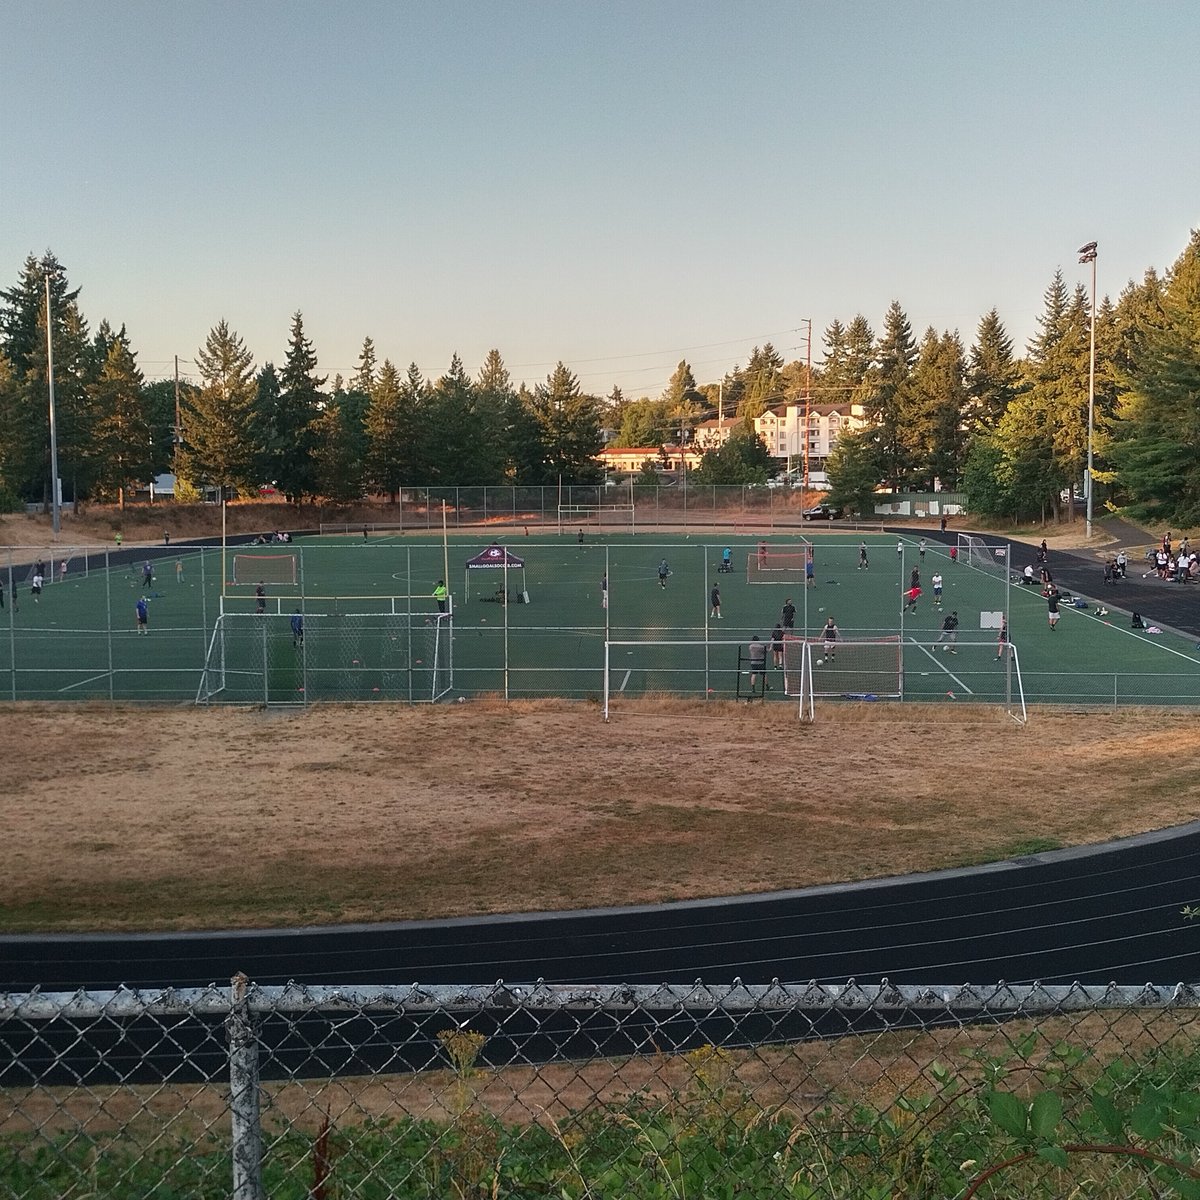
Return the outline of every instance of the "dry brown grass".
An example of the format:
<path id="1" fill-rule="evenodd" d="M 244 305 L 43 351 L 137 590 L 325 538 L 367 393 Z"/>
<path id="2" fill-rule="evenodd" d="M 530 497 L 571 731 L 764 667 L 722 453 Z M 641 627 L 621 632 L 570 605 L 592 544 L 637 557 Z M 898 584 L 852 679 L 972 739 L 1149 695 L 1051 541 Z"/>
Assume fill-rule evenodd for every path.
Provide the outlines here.
<path id="1" fill-rule="evenodd" d="M 0 902 L 7 931 L 204 928 L 397 919 L 639 903 L 763 891 L 938 868 L 1008 856 L 1033 840 L 1078 845 L 1184 822 L 1200 815 L 1200 790 L 1194 772 L 1195 718 L 1168 714 L 1037 714 L 1025 729 L 992 709 L 846 706 L 821 710 L 816 726 L 802 726 L 784 706 L 697 705 L 667 700 L 620 708 L 606 725 L 591 704 L 482 701 L 442 708 L 321 708 L 290 717 L 254 711 L 27 706 L 7 708 L 0 726 L 0 756 L 11 791 L 4 804 L 8 836 L 0 843 Z"/>

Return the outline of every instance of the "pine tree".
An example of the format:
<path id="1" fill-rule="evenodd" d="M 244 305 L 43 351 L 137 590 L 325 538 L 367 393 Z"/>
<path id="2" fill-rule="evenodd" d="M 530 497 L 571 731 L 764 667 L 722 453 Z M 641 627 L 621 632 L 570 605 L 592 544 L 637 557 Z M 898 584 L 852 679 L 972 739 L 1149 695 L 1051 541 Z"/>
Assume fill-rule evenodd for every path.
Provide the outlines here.
<path id="1" fill-rule="evenodd" d="M 505 438 L 506 416 L 507 406 L 514 393 L 510 375 L 498 350 L 493 348 L 486 356 L 472 390 L 473 419 L 474 425 L 476 482 L 485 485 L 499 485 L 509 477 L 509 460 Z"/>
<path id="2" fill-rule="evenodd" d="M 187 480 L 225 489 L 234 488 L 256 495 L 260 477 L 261 452 L 257 443 L 256 401 L 258 392 L 252 356 L 240 338 L 223 318 L 210 332 L 203 347 L 198 350 L 196 360 L 202 382 L 197 394 L 188 398 L 185 414 L 183 455 Z"/>
<path id="3" fill-rule="evenodd" d="M 876 365 L 868 377 L 865 404 L 868 422 L 876 429 L 882 454 L 885 476 L 895 488 L 899 487 L 904 476 L 913 465 L 906 457 L 902 436 L 904 412 L 908 399 L 905 393 L 918 352 L 907 316 L 897 301 L 893 301 L 885 316 L 884 329 L 875 351 Z"/>
<path id="4" fill-rule="evenodd" d="M 468 485 L 479 481 L 475 462 L 477 442 L 473 418 L 473 387 L 456 352 L 447 372 L 436 381 L 430 392 L 428 407 L 429 416 L 428 427 L 432 433 L 429 483 L 445 486 Z"/>
<path id="5" fill-rule="evenodd" d="M 119 507 L 124 510 L 126 490 L 152 478 L 156 467 L 152 430 L 145 402 L 143 377 L 123 329 L 119 336 L 103 339 L 108 348 L 97 380 L 91 387 L 100 415 L 95 432 L 100 464 L 98 481 L 102 488 L 117 495 Z"/>
<path id="6" fill-rule="evenodd" d="M 761 348 L 754 347 L 744 372 L 742 393 L 737 402 L 737 416 L 748 425 L 766 411 L 768 407 L 785 399 L 782 357 L 769 342 Z"/>
<path id="7" fill-rule="evenodd" d="M 351 382 L 351 387 L 369 396 L 375 381 L 377 368 L 375 347 L 372 339 L 368 336 L 364 340 L 360 353 L 358 368 Z"/>
<path id="8" fill-rule="evenodd" d="M 1124 378 L 1129 389 L 1121 398 L 1116 444 L 1112 447 L 1120 479 L 1134 501 L 1156 517 L 1186 525 L 1200 523 L 1200 229 L 1171 269 L 1161 300 L 1161 320 L 1144 328 L 1137 360 Z"/>
<path id="9" fill-rule="evenodd" d="M 272 450 L 270 474 L 276 479 L 278 487 L 291 503 L 298 503 L 306 495 L 312 495 L 317 488 L 315 457 L 317 437 L 316 423 L 324 406 L 325 398 L 321 392 L 327 377 L 316 377 L 317 358 L 311 343 L 304 333 L 302 313 L 296 312 L 293 317 L 288 351 L 280 378 L 281 392 L 268 438 Z"/>
<path id="10" fill-rule="evenodd" d="M 939 336 L 931 326 L 923 337 L 917 361 L 902 394 L 905 400 L 901 426 L 901 441 L 906 459 L 910 465 L 910 480 L 915 488 L 932 490 L 936 479 L 944 486 L 955 487 L 959 478 L 963 445 L 962 430 L 967 397 L 964 379 L 965 371 L 964 351 L 957 333 L 947 332 Z"/>
<path id="11" fill-rule="evenodd" d="M 561 478 L 565 482 L 580 483 L 593 482 L 600 477 L 600 466 L 594 457 L 603 446 L 600 430 L 600 403 L 597 397 L 581 393 L 577 377 L 560 361 L 535 393 L 534 410 L 542 430 L 542 438 L 545 449 L 545 468 L 551 479 Z"/>
<path id="12" fill-rule="evenodd" d="M 1013 353 L 1013 345 L 995 307 L 981 318 L 978 326 L 976 340 L 971 349 L 967 377 L 967 391 L 970 398 L 969 423 L 974 427 L 993 431 L 1016 394 L 1020 379 L 1020 369 Z"/>

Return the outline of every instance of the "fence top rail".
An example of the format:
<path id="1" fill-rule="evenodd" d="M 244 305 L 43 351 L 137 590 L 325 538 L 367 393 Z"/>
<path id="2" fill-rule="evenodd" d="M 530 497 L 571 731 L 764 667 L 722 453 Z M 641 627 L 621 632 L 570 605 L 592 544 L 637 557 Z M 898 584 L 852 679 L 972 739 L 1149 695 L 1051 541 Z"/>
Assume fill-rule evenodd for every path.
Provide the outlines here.
<path id="1" fill-rule="evenodd" d="M 97 991 L 0 993 L 0 1021 L 79 1020 L 166 1015 L 226 1015 L 242 1003 L 260 1013 L 359 1012 L 370 1009 L 410 1012 L 511 1009 L 567 1011 L 614 1011 L 657 1010 L 742 1012 L 818 1010 L 851 1012 L 921 1010 L 965 1014 L 1003 1015 L 1125 1009 L 1200 1009 L 1200 984 L 1088 985 L 994 984 L 896 985 L 886 981 L 874 985 L 816 983 L 749 985 L 736 980 L 723 985 L 689 984 L 512 984 L 501 981 L 485 985 L 273 986 L 248 985 L 243 1003 L 236 1000 L 234 987 L 150 990 L 124 989 Z"/>

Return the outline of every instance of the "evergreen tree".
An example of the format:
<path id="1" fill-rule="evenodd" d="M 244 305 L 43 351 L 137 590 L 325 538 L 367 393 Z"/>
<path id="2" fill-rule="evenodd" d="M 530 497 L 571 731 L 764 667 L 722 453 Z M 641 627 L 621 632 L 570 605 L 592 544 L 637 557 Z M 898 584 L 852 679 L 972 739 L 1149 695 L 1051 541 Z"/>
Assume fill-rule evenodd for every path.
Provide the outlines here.
<path id="1" fill-rule="evenodd" d="M 683 444 L 691 441 L 691 430 L 703 411 L 703 396 L 698 391 L 693 373 L 686 361 L 681 361 L 670 379 L 662 397 L 665 415 L 670 427 L 670 440 Z"/>
<path id="2" fill-rule="evenodd" d="M 1024 382 L 1028 403 L 1021 405 L 1021 413 L 1036 426 L 1036 437 L 1017 423 L 1002 421 L 997 427 L 1008 465 L 1023 485 L 1019 499 L 1022 512 L 1036 511 L 1048 504 L 1057 515 L 1060 489 L 1068 488 L 1071 496 L 1082 487 L 1086 462 L 1090 313 L 1086 293 L 1080 285 L 1071 296 L 1059 271 L 1045 293 L 1045 309 L 1038 321 L 1039 331 L 1030 344 L 1024 366 Z M 1054 468 L 1022 461 L 1022 453 L 1045 453 L 1042 437 L 1048 432 Z M 1046 488 L 1048 493 L 1037 498 L 1027 493 L 1034 485 Z M 1072 499 L 1070 513 L 1075 515 Z"/>
<path id="3" fill-rule="evenodd" d="M 936 479 L 945 487 L 954 488 L 958 483 L 963 446 L 962 430 L 967 398 L 965 383 L 965 354 L 957 333 L 947 332 L 939 336 L 931 326 L 924 335 L 911 376 L 903 392 L 905 400 L 901 429 L 901 443 L 910 466 L 910 482 L 917 490 L 932 490 Z"/>
<path id="4" fill-rule="evenodd" d="M 150 431 L 152 450 L 152 475 L 175 471 L 178 464 L 176 460 L 176 390 L 174 380 L 167 379 L 145 384 L 142 391 L 142 407 Z M 187 402 L 193 400 L 198 391 L 195 385 L 186 380 L 179 380 L 180 408 L 181 412 Z"/>
<path id="5" fill-rule="evenodd" d="M 737 416 L 750 427 L 750 423 L 773 405 L 785 400 L 782 356 L 767 342 L 762 348 L 754 347 L 744 373 L 742 391 L 737 403 Z"/>
<path id="6" fill-rule="evenodd" d="M 581 393 L 577 377 L 560 361 L 548 376 L 544 385 L 539 385 L 534 394 L 534 410 L 542 430 L 542 439 L 545 449 L 545 470 L 551 480 L 561 478 L 563 482 L 578 483 L 593 482 L 599 478 L 601 468 L 595 457 L 603 445 L 600 430 L 601 405 L 598 397 Z"/>
<path id="7" fill-rule="evenodd" d="M 59 446 L 59 472 L 66 496 L 72 494 L 71 480 L 85 484 L 95 466 L 94 423 L 86 387 L 91 354 L 87 328 L 77 305 L 78 289 L 69 289 L 64 268 L 51 252 L 40 260 L 28 255 L 16 287 L 0 291 L 0 348 L 9 363 L 11 376 L 0 424 L 6 441 L 5 456 L 8 487 L 24 499 L 39 499 L 48 507 L 51 502 L 48 364 L 46 348 L 46 280 L 49 276 L 56 402 L 56 430 Z"/>
<path id="8" fill-rule="evenodd" d="M 674 439 L 671 435 L 672 416 L 668 402 L 664 400 L 640 399 L 626 403 L 621 424 L 611 444 L 621 448 L 660 446 L 665 442 Z"/>
<path id="9" fill-rule="evenodd" d="M 974 427 L 993 431 L 1016 394 L 1020 379 L 1020 369 L 1013 352 L 1013 345 L 995 307 L 981 318 L 978 326 L 976 340 L 971 349 L 967 377 L 967 391 L 970 398 L 969 423 Z"/>
<path id="10" fill-rule="evenodd" d="M 444 486 L 468 485 L 480 482 L 476 450 L 479 445 L 474 419 L 473 386 L 458 355 L 454 354 L 448 371 L 437 380 L 430 392 L 428 409 L 429 417 L 428 427 L 432 432 L 430 471 L 428 482 Z"/>
<path id="11" fill-rule="evenodd" d="M 876 365 L 869 376 L 864 401 L 868 421 L 877 428 L 886 479 L 897 489 L 913 465 L 906 456 L 902 433 L 906 406 L 909 402 L 907 390 L 918 352 L 907 316 L 897 301 L 893 301 L 885 315 L 884 330 L 875 349 Z"/>
<path id="12" fill-rule="evenodd" d="M 288 351 L 281 377 L 281 392 L 268 438 L 271 454 L 270 474 L 277 480 L 277 485 L 290 502 L 298 503 L 304 496 L 313 494 L 317 487 L 315 459 L 317 438 L 316 423 L 326 402 L 321 390 L 327 377 L 316 377 L 317 359 L 310 340 L 305 336 L 302 314 L 296 311 L 292 322 Z"/>
<path id="13" fill-rule="evenodd" d="M 363 421 L 366 399 L 356 388 L 349 391 L 337 389 L 314 424 L 315 440 L 314 463 L 319 494 L 332 502 L 341 503 L 356 501 L 362 497 L 367 443 Z"/>
<path id="14" fill-rule="evenodd" d="M 396 504 L 402 485 L 416 483 L 410 474 L 411 428 L 401 379 L 393 364 L 385 358 L 372 387 L 365 417 L 367 444 L 365 474 L 368 485 L 386 494 L 390 503 Z"/>
<path id="15" fill-rule="evenodd" d="M 256 442 L 256 406 L 258 391 L 252 357 L 242 340 L 223 318 L 210 332 L 203 347 L 198 350 L 196 360 L 202 382 L 196 394 L 188 398 L 184 415 L 184 474 L 194 484 L 237 489 L 254 495 L 261 480 L 260 469 L 261 454 Z"/>
<path id="16" fill-rule="evenodd" d="M 351 387 L 359 391 L 365 395 L 369 395 L 374 384 L 377 370 L 375 346 L 372 339 L 368 336 L 364 340 L 360 354 L 358 368 L 351 382 Z"/>
<path id="17" fill-rule="evenodd" d="M 121 335 L 104 339 L 108 348 L 97 381 L 91 386 L 100 416 L 95 432 L 100 466 L 98 482 L 105 491 L 117 494 L 119 508 L 124 509 L 126 490 L 151 480 L 156 468 L 152 430 L 145 402 L 143 377 L 123 329 Z"/>
<path id="18" fill-rule="evenodd" d="M 507 406 L 514 394 L 511 378 L 498 349 L 493 348 L 486 356 L 472 390 L 472 407 L 474 426 L 476 482 L 485 485 L 499 485 L 509 477 L 509 459 L 505 438 Z"/>
<path id="19" fill-rule="evenodd" d="M 1193 232 L 1188 246 L 1173 266 L 1161 298 L 1161 319 L 1143 329 L 1137 361 L 1123 378 L 1128 389 L 1121 398 L 1117 439 L 1113 449 L 1121 480 L 1133 501 L 1155 517 L 1186 525 L 1200 523 L 1200 230 Z"/>
<path id="20" fill-rule="evenodd" d="M 544 430 L 538 415 L 537 398 L 524 383 L 505 404 L 504 417 L 504 439 L 510 479 L 516 485 L 543 485 L 552 481 L 548 466 L 549 452 L 546 443 Z"/>

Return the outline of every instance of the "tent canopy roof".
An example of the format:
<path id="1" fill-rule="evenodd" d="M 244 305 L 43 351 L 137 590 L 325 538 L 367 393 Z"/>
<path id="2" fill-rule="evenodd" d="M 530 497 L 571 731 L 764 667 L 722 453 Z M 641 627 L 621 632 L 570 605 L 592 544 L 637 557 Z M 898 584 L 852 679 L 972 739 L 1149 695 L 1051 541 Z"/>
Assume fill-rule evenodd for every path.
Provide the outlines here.
<path id="1" fill-rule="evenodd" d="M 507 568 L 524 568 L 524 560 L 516 556 L 498 543 L 493 543 L 478 554 L 468 560 L 466 564 L 467 569 Z"/>

